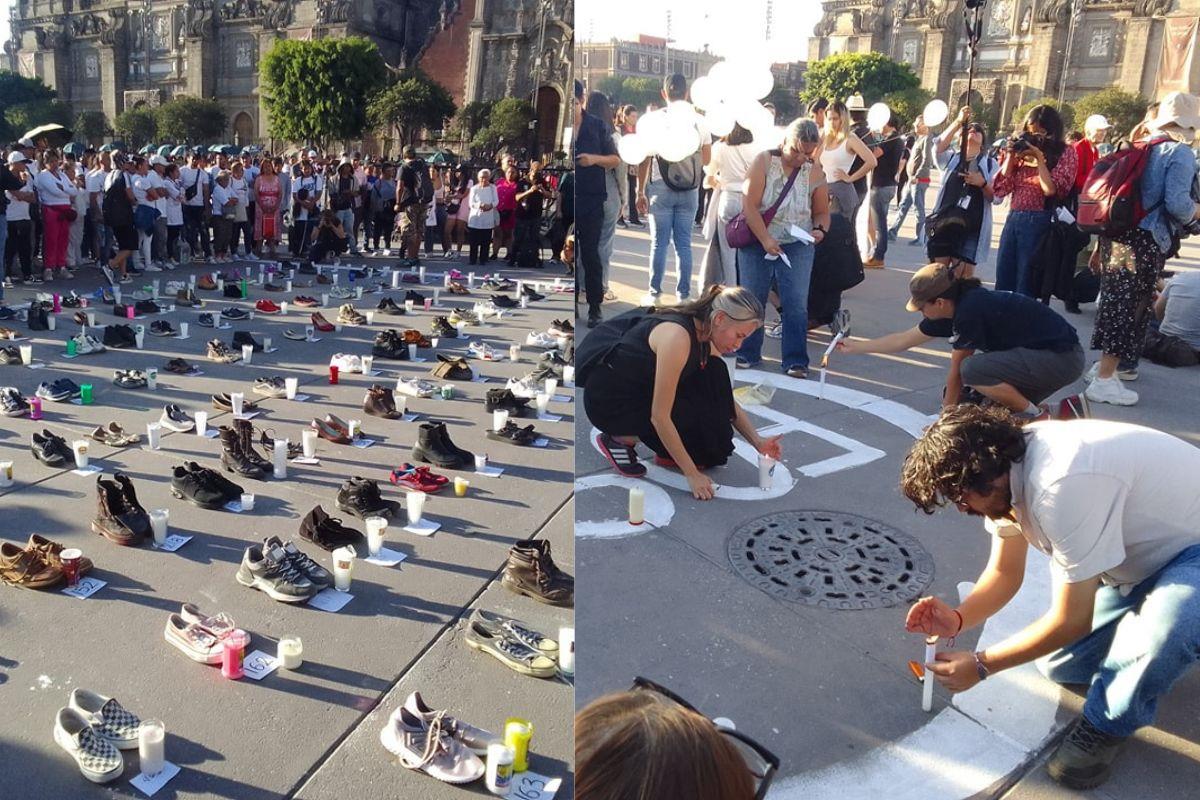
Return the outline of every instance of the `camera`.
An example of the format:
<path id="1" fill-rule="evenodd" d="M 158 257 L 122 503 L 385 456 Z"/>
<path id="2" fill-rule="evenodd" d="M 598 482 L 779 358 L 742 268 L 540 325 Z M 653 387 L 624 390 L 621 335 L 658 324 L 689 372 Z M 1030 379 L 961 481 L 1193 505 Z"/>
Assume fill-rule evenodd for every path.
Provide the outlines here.
<path id="1" fill-rule="evenodd" d="M 1007 148 L 1013 152 L 1018 153 L 1026 151 L 1030 148 L 1031 142 L 1026 134 L 1018 137 L 1013 137 L 1008 140 Z"/>

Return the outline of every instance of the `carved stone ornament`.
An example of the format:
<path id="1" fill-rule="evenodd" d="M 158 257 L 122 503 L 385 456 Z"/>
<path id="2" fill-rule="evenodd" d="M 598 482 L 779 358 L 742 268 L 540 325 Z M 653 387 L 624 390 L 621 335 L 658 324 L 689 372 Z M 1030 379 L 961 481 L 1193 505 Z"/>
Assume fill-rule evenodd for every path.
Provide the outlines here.
<path id="1" fill-rule="evenodd" d="M 102 35 L 110 26 L 110 21 L 95 13 L 74 17 L 70 20 L 72 38 L 78 38 Z"/>
<path id="2" fill-rule="evenodd" d="M 68 32 L 64 25 L 58 24 L 51 24 L 41 27 L 35 28 L 34 31 L 37 43 L 39 49 L 48 50 L 56 50 L 62 47 L 68 39 Z"/>
<path id="3" fill-rule="evenodd" d="M 107 26 L 102 29 L 100 35 L 100 40 L 103 44 L 111 46 L 123 39 L 127 27 L 128 17 L 125 9 L 112 9 L 108 11 L 109 19 Z"/>
<path id="4" fill-rule="evenodd" d="M 958 0 L 928 0 L 927 9 L 930 29 L 945 30 L 959 7 Z"/>
<path id="5" fill-rule="evenodd" d="M 1051 0 L 1039 8 L 1037 14 L 1037 20 L 1040 24 L 1049 25 L 1059 25 L 1068 24 L 1073 0 Z"/>
<path id="6" fill-rule="evenodd" d="M 184 35 L 189 38 L 198 38 L 211 37 L 213 30 L 213 17 L 214 13 L 213 0 L 189 0 L 184 9 L 184 21 L 182 26 Z"/>
<path id="7" fill-rule="evenodd" d="M 1134 5 L 1133 16 L 1148 17 L 1164 15 L 1170 11 L 1173 4 L 1173 0 L 1137 0 Z"/>
<path id="8" fill-rule="evenodd" d="M 318 18 L 320 23 L 327 24 L 346 23 L 348 19 L 350 8 L 350 0 L 318 0 Z"/>
<path id="9" fill-rule="evenodd" d="M 263 23 L 266 28 L 274 30 L 281 30 L 291 23 L 294 11 L 294 0 L 269 0 L 264 4 Z"/>

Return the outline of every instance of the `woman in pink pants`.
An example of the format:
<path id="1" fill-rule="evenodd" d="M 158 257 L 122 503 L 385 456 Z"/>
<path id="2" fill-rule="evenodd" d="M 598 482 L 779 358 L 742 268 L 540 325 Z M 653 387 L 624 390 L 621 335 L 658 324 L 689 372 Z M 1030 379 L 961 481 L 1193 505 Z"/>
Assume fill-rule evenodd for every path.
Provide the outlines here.
<path id="1" fill-rule="evenodd" d="M 71 177 L 67 176 L 60 168 L 61 162 L 57 151 L 47 150 L 41 160 L 41 169 L 34 182 L 42 209 L 44 232 L 45 230 L 43 254 L 44 268 L 43 280 L 53 280 L 55 269 L 62 278 L 75 277 L 67 268 L 66 255 L 71 224 L 74 213 L 73 198 L 79 191 Z"/>

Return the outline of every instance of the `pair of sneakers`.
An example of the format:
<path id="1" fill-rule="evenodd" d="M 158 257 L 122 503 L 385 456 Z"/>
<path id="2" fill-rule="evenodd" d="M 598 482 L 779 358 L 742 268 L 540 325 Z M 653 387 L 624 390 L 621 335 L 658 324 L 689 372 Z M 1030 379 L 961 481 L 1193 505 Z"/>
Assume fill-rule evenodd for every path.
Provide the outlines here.
<path id="1" fill-rule="evenodd" d="M 241 585 L 260 590 L 276 601 L 290 603 L 305 603 L 322 590 L 333 585 L 333 578 L 331 574 L 303 552 L 292 542 L 284 542 L 277 536 L 266 538 L 261 545 L 252 545 L 246 549 L 236 574 L 236 579 Z"/>
<path id="2" fill-rule="evenodd" d="M 479 756 L 487 754 L 488 745 L 502 741 L 494 734 L 469 724 L 427 704 L 418 692 L 412 692 L 401 707 L 391 714 L 380 735 L 381 744 L 390 752 L 399 757 L 401 764 L 409 769 L 423 772 L 440 781 L 452 784 L 464 784 L 473 782 L 484 776 L 486 768 Z"/>
<path id="3" fill-rule="evenodd" d="M 83 776 L 93 783 L 108 783 L 122 776 L 124 764 L 120 750 L 137 749 L 141 719 L 123 707 L 116 699 L 77 687 L 71 692 L 67 706 L 59 709 L 56 715 L 53 735 L 56 743 L 74 758 Z"/>

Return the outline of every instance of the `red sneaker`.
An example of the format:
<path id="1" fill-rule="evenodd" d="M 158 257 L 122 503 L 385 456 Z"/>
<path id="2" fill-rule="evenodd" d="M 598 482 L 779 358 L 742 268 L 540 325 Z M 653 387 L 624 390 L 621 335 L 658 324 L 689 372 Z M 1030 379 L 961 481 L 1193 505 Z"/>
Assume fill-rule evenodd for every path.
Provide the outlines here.
<path id="1" fill-rule="evenodd" d="M 428 474 L 415 470 L 404 471 L 400 470 L 392 470 L 389 480 L 395 485 L 427 493 L 437 492 L 443 485 L 432 479 Z"/>
<path id="2" fill-rule="evenodd" d="M 314 313 L 311 317 L 311 321 L 316 329 L 317 330 L 323 332 L 331 332 L 335 330 L 334 325 L 329 322 L 319 313 Z"/>
<path id="3" fill-rule="evenodd" d="M 256 303 L 255 308 L 259 313 L 270 314 L 278 314 L 281 310 L 280 306 L 268 299 L 262 299 Z"/>
<path id="4" fill-rule="evenodd" d="M 1075 394 L 1067 397 L 1060 401 L 1057 418 L 1061 420 L 1082 419 L 1090 418 L 1090 410 L 1085 395 L 1081 394 Z"/>

